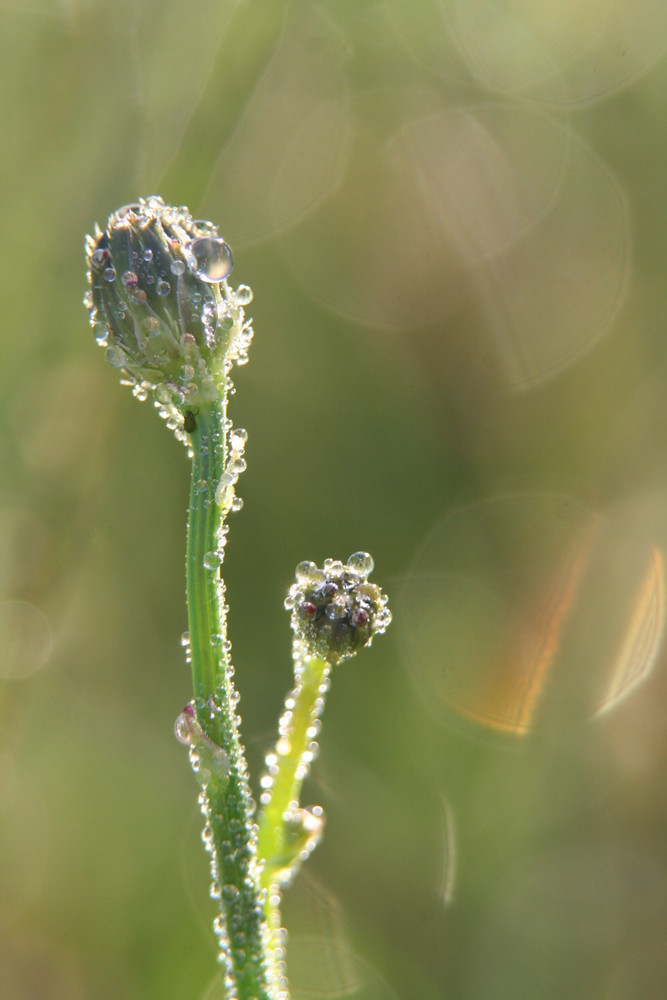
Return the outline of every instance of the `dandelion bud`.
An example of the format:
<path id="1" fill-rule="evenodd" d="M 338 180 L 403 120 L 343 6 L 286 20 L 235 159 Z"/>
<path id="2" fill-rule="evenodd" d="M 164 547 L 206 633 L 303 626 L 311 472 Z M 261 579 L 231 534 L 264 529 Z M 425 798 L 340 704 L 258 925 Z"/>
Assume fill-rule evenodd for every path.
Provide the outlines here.
<path id="1" fill-rule="evenodd" d="M 285 604 L 292 612 L 292 628 L 295 634 L 295 646 L 298 654 L 317 656 L 332 663 L 353 655 L 358 649 L 371 644 L 374 635 L 385 631 L 391 620 L 391 614 L 387 606 L 387 597 L 378 586 L 368 581 L 368 577 L 373 568 L 373 562 L 369 554 L 359 552 L 352 555 L 346 564 L 333 560 L 326 560 L 322 569 L 310 562 L 300 563 L 296 571 L 296 581 L 290 589 Z"/>
<path id="2" fill-rule="evenodd" d="M 167 416 L 177 414 L 182 425 L 182 415 L 223 396 L 227 373 L 233 361 L 244 363 L 252 334 L 251 325 L 245 321 L 243 303 L 249 301 L 246 286 L 239 297 L 226 281 L 234 263 L 231 250 L 211 223 L 192 219 L 185 207 L 169 207 L 155 195 L 111 214 L 104 233 L 96 226 L 95 234 L 86 238 L 89 289 L 84 300 L 99 343 L 106 349 L 109 362 L 145 397 L 151 390 Z"/>

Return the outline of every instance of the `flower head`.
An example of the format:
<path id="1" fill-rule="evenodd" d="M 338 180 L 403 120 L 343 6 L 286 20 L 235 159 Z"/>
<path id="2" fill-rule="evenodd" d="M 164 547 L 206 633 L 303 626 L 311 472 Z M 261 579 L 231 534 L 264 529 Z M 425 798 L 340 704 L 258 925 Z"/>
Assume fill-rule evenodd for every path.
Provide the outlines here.
<path id="1" fill-rule="evenodd" d="M 244 363 L 252 334 L 251 324 L 246 322 L 243 307 L 253 298 L 249 288 L 241 285 L 235 292 L 226 282 L 233 265 L 232 251 L 212 223 L 193 219 L 185 207 L 169 207 L 156 195 L 111 213 L 104 231 L 96 226 L 94 235 L 86 238 L 89 289 L 84 300 L 99 344 L 106 349 L 108 362 L 119 370 L 141 399 L 152 393 L 164 411 L 163 415 L 182 426 L 184 414 L 219 398 L 225 391 L 227 374 L 233 362 Z"/>
<path id="2" fill-rule="evenodd" d="M 391 621 L 391 614 L 387 606 L 387 597 L 377 585 L 367 580 L 373 568 L 373 560 L 368 553 L 358 552 L 350 556 L 346 564 L 332 559 L 325 560 L 323 568 L 319 568 L 313 562 L 302 562 L 296 568 L 296 581 L 290 589 L 285 604 L 292 612 L 292 628 L 295 634 L 295 652 L 297 656 L 312 655 L 334 663 L 351 656 L 361 648 L 370 645 L 374 636 L 385 631 Z"/>

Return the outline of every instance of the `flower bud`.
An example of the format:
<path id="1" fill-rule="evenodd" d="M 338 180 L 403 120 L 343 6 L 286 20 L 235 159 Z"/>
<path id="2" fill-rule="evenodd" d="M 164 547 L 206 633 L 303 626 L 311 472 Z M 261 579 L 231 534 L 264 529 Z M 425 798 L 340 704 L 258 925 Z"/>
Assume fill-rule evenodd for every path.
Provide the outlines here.
<path id="1" fill-rule="evenodd" d="M 112 213 L 103 233 L 96 225 L 95 234 L 86 238 L 89 289 L 84 300 L 99 343 L 106 348 L 108 360 L 135 387 L 135 394 L 145 397 L 150 390 L 168 413 L 179 415 L 220 398 L 225 390 L 227 373 L 233 361 L 244 363 L 252 334 L 251 325 L 245 321 L 243 306 L 252 296 L 245 285 L 237 293 L 226 283 L 233 264 L 232 251 L 211 223 L 192 219 L 186 208 L 166 206 L 160 197 L 153 196 Z"/>
<path id="2" fill-rule="evenodd" d="M 295 654 L 316 656 L 333 663 L 353 655 L 358 649 L 371 644 L 374 635 L 385 631 L 391 621 L 391 614 L 387 606 L 387 597 L 378 586 L 368 581 L 368 577 L 373 568 L 373 559 L 366 553 L 357 552 L 351 556 L 346 564 L 330 559 L 325 561 L 323 568 L 319 568 L 312 562 L 303 562 L 297 566 L 296 581 L 290 589 L 285 604 L 292 612 L 292 628 L 295 634 Z"/>

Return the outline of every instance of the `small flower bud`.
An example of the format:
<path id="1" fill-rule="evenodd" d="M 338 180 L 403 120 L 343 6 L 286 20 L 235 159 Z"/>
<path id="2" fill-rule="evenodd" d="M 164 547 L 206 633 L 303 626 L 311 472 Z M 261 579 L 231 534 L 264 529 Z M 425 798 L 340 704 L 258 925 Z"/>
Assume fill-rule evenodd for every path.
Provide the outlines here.
<path id="1" fill-rule="evenodd" d="M 341 561 L 326 560 L 322 569 L 310 562 L 302 562 L 297 567 L 295 584 L 291 587 L 285 603 L 292 613 L 291 625 L 295 635 L 295 652 L 297 656 L 314 655 L 333 663 L 353 655 L 358 649 L 371 644 L 374 635 L 385 631 L 391 620 L 386 596 L 377 585 L 368 582 L 367 578 L 373 568 L 373 561 L 367 553 L 354 553 L 345 565 Z"/>
<path id="2" fill-rule="evenodd" d="M 233 361 L 244 363 L 252 334 L 251 325 L 245 321 L 243 303 L 249 301 L 246 292 L 238 297 L 226 282 L 233 265 L 232 251 L 211 223 L 192 219 L 186 208 L 166 206 L 160 197 L 153 196 L 113 212 L 103 233 L 96 225 L 95 234 L 86 238 L 89 289 L 84 300 L 99 343 L 107 349 L 107 359 L 137 388 L 134 392 L 142 398 L 151 390 L 167 417 L 177 415 L 182 425 L 183 414 L 220 398 L 225 390 L 227 374 Z"/>

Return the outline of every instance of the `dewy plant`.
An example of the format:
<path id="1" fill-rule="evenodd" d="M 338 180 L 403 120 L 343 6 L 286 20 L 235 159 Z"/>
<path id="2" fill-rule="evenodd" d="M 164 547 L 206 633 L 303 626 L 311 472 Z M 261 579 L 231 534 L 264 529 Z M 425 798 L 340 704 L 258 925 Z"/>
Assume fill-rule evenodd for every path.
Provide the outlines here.
<path id="1" fill-rule="evenodd" d="M 253 331 L 244 309 L 253 296 L 246 284 L 233 289 L 227 281 L 233 265 L 232 251 L 211 223 L 193 219 L 185 207 L 172 208 L 155 196 L 113 212 L 105 228 L 86 238 L 89 289 L 84 297 L 98 344 L 139 400 L 152 399 L 160 415 L 188 449 L 192 462 L 186 561 L 188 629 L 183 641 L 192 670 L 194 697 L 176 719 L 175 736 L 189 748 L 190 760 L 201 790 L 199 800 L 204 819 L 203 840 L 211 861 L 210 895 L 219 903 L 214 923 L 228 1000 L 288 1000 L 284 936 L 280 916 L 281 891 L 320 839 L 324 821 L 321 807 L 303 808 L 300 803 L 301 788 L 317 749 L 316 740 L 331 670 L 386 629 L 391 617 L 383 591 L 368 580 L 374 564 L 367 553 L 357 552 L 345 563 L 328 559 L 321 568 L 310 562 L 300 563 L 285 603 L 291 611 L 295 684 L 286 700 L 276 744 L 267 756 L 258 808 L 251 792 L 239 727 L 238 701 L 227 631 L 227 603 L 221 569 L 227 536 L 227 515 L 242 506 L 235 487 L 245 467 L 246 431 L 233 427 L 226 413 L 233 364 L 246 364 Z"/>

